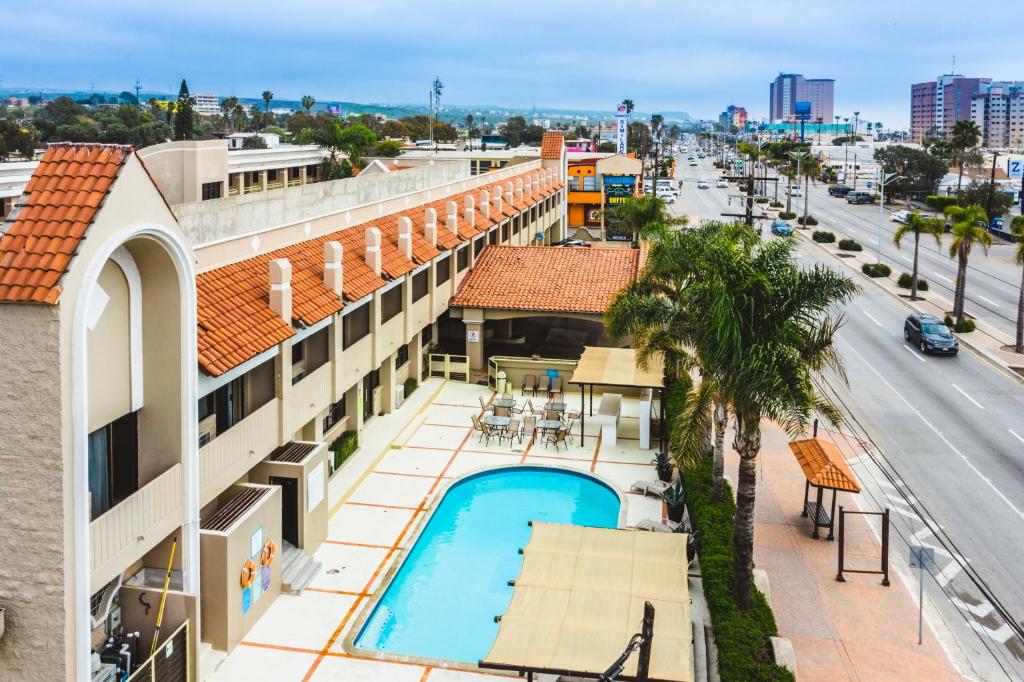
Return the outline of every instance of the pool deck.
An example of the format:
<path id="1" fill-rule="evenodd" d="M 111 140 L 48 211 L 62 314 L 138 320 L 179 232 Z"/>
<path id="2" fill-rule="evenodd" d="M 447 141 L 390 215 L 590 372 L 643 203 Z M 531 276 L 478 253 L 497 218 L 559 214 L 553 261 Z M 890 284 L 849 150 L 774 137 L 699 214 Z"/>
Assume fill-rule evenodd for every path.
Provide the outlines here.
<path id="1" fill-rule="evenodd" d="M 301 596 L 281 595 L 245 637 L 242 644 L 221 661 L 211 679 L 220 682 L 243 679 L 271 679 L 283 682 L 306 680 L 468 682 L 509 676 L 475 671 L 454 663 L 448 667 L 381 660 L 348 652 L 342 644 L 384 586 L 384 578 L 403 555 L 428 510 L 448 482 L 478 469 L 521 463 L 566 467 L 594 473 L 624 493 L 627 527 L 645 518 L 662 519 L 663 505 L 659 499 L 628 493 L 632 481 L 656 478 L 652 461 L 654 449 L 639 449 L 636 399 L 623 399 L 617 446 L 601 444 L 595 425 L 587 424 L 585 445 L 577 441 L 560 452 L 542 443 L 479 443 L 469 418 L 480 411 L 478 396 L 490 401 L 494 391 L 481 386 L 431 379 L 424 382 L 395 413 L 372 419 L 363 430 L 360 448 L 329 482 L 330 519 L 327 539 L 314 556 L 324 567 Z M 580 406 L 579 392 L 565 395 L 570 409 Z M 534 399 L 538 408 L 544 399 Z"/>

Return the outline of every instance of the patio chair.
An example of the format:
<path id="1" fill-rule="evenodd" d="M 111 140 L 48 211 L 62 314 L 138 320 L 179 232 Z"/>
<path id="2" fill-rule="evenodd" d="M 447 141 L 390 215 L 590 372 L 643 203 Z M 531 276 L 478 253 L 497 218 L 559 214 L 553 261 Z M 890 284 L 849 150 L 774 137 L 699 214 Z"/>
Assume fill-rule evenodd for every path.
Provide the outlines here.
<path id="1" fill-rule="evenodd" d="M 517 419 L 511 419 L 509 424 L 505 430 L 499 433 L 499 443 L 506 438 L 511 445 L 513 439 L 518 437 L 521 444 L 522 442 L 522 423 Z"/>
<path id="2" fill-rule="evenodd" d="M 473 426 L 474 432 L 480 432 L 482 438 L 483 426 L 480 415 L 471 415 L 471 419 Z M 478 440 L 479 443 L 479 437 Z"/>
<path id="3" fill-rule="evenodd" d="M 551 383 L 549 389 L 548 388 L 549 394 L 556 394 L 560 395 L 562 392 L 562 380 L 561 376 L 551 377 Z"/>
<path id="4" fill-rule="evenodd" d="M 522 388 L 522 395 L 525 395 L 528 390 L 535 395 L 536 393 L 537 380 L 536 375 L 528 374 L 524 376 Z"/>
<path id="5" fill-rule="evenodd" d="M 565 414 L 566 420 L 567 437 L 570 443 L 573 443 L 572 429 L 580 418 L 580 411 L 573 410 L 568 412 Z"/>
<path id="6" fill-rule="evenodd" d="M 639 480 L 633 483 L 630 488 L 630 492 L 636 492 L 643 495 L 651 495 L 659 497 L 670 487 L 670 483 L 658 480 L 650 481 Z"/>
<path id="7" fill-rule="evenodd" d="M 530 399 L 527 399 L 525 405 L 525 409 L 528 409 L 531 414 L 536 414 L 537 411 L 532 402 Z"/>
<path id="8" fill-rule="evenodd" d="M 538 391 L 543 394 L 547 393 L 550 383 L 550 378 L 546 375 L 539 375 L 537 385 L 533 395 L 536 395 Z"/>
<path id="9" fill-rule="evenodd" d="M 561 420 L 562 413 L 559 411 L 551 410 L 547 410 L 544 415 L 544 420 Z"/>
<path id="10" fill-rule="evenodd" d="M 482 432 L 481 437 L 486 439 L 484 444 L 488 444 L 491 438 L 497 435 L 500 437 L 500 435 L 497 429 L 485 423 L 481 422 Z"/>
<path id="11" fill-rule="evenodd" d="M 566 431 L 563 427 L 556 432 L 547 435 L 545 441 L 545 448 L 549 444 L 553 444 L 556 448 L 556 453 L 559 449 L 559 446 L 562 445 L 568 447 L 565 440 L 566 438 Z"/>
<path id="12" fill-rule="evenodd" d="M 481 408 L 484 412 L 486 412 L 490 411 L 490 407 L 484 400 L 481 396 L 478 396 L 478 400 Z"/>
<path id="13" fill-rule="evenodd" d="M 525 409 L 525 405 L 521 405 L 517 403 L 511 409 L 513 415 L 522 415 Z"/>
<path id="14" fill-rule="evenodd" d="M 524 418 L 523 427 L 523 435 L 528 437 L 531 444 L 533 442 L 536 434 L 537 424 L 537 418 L 534 414 Z"/>
<path id="15" fill-rule="evenodd" d="M 496 416 L 510 416 L 510 412 L 511 412 L 510 408 L 495 406 L 493 409 L 493 414 Z"/>

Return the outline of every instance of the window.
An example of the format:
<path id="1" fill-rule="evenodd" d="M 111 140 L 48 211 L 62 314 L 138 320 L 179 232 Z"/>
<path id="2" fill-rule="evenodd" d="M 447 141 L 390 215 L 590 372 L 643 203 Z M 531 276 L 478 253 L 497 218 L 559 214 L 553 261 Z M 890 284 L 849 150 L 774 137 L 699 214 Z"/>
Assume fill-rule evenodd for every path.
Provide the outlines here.
<path id="1" fill-rule="evenodd" d="M 203 201 L 207 200 L 218 199 L 222 197 L 222 192 L 223 182 L 210 182 L 202 184 L 202 199 Z"/>
<path id="2" fill-rule="evenodd" d="M 343 348 L 348 348 L 369 334 L 370 330 L 370 305 L 365 303 L 343 317 Z"/>
<path id="3" fill-rule="evenodd" d="M 254 368 L 241 377 L 237 378 L 198 400 L 198 420 L 201 427 L 208 418 L 213 417 L 213 423 L 207 428 L 202 428 L 200 434 L 200 447 L 227 430 L 247 416 L 273 399 L 276 394 L 276 381 L 275 360 L 271 359 Z"/>
<path id="4" fill-rule="evenodd" d="M 414 275 L 412 279 L 412 301 L 418 301 L 428 294 L 428 278 L 429 270 L 426 269 Z"/>
<path id="5" fill-rule="evenodd" d="M 486 245 L 486 240 L 482 237 L 474 241 L 473 245 L 474 257 L 478 257 L 483 250 Z"/>
<path id="6" fill-rule="evenodd" d="M 385 292 L 381 297 L 381 324 L 385 323 L 392 319 L 403 311 L 404 305 L 404 282 Z"/>
<path id="7" fill-rule="evenodd" d="M 327 414 L 323 420 L 323 430 L 325 433 L 336 424 L 342 420 L 346 415 L 346 402 L 344 396 L 340 400 L 330 405 Z"/>
<path id="8" fill-rule="evenodd" d="M 487 238 L 487 243 L 491 245 L 497 244 L 498 242 L 499 233 L 498 229 L 493 229 L 488 232 Z"/>
<path id="9" fill-rule="evenodd" d="M 507 222 L 506 222 L 501 225 L 500 230 L 500 236 L 501 242 L 507 242 L 509 238 L 509 226 Z"/>
<path id="10" fill-rule="evenodd" d="M 469 246 L 461 247 L 457 252 L 457 271 L 461 272 L 468 267 L 468 258 Z"/>
<path id="11" fill-rule="evenodd" d="M 513 218 L 512 222 L 513 226 L 512 231 L 513 235 L 518 235 L 521 230 L 521 217 L 518 215 Z"/>
<path id="12" fill-rule="evenodd" d="M 95 519 L 138 490 L 138 438 L 137 413 L 133 412 L 123 416 L 88 435 L 88 480 L 90 496 L 90 518 Z"/>
<path id="13" fill-rule="evenodd" d="M 438 260 L 435 267 L 436 269 L 436 275 L 435 282 L 438 286 L 443 283 L 449 281 L 450 277 L 450 256 L 446 256 L 442 259 Z"/>
<path id="14" fill-rule="evenodd" d="M 427 347 L 432 340 L 432 336 L 433 328 L 432 324 L 428 324 L 422 328 L 420 335 L 421 336 L 420 343 L 421 347 Z"/>
<path id="15" fill-rule="evenodd" d="M 409 359 L 409 353 L 408 344 L 404 344 L 397 349 L 395 357 L 395 367 L 396 369 L 401 367 L 408 363 Z"/>

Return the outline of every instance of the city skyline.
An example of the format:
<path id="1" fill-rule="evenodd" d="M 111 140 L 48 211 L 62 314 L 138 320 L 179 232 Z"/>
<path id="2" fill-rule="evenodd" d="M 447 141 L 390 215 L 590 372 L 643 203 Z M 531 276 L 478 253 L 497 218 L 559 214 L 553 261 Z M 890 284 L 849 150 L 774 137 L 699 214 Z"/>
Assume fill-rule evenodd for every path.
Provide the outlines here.
<path id="1" fill-rule="evenodd" d="M 908 86 L 949 70 L 955 53 L 957 71 L 989 74 L 994 78 L 1016 79 L 1014 57 L 1000 46 L 1011 40 L 1010 27 L 993 8 L 980 7 L 971 16 L 932 20 L 926 40 L 913 38 L 920 13 L 915 7 L 892 7 L 875 1 L 857 8 L 799 6 L 798 15 L 784 5 L 746 10 L 751 20 L 738 27 L 725 7 L 664 7 L 649 1 L 632 8 L 635 17 L 657 16 L 644 31 L 645 41 L 634 41 L 599 12 L 596 20 L 574 16 L 573 9 L 528 2 L 512 17 L 485 8 L 468 14 L 450 0 L 427 8 L 402 7 L 404 25 L 386 24 L 378 8 L 352 7 L 337 15 L 321 2 L 308 3 L 304 12 L 282 17 L 270 3 L 208 7 L 198 2 L 183 2 L 173 16 L 118 0 L 105 20 L 83 7 L 61 0 L 11 16 L 10 37 L 0 49 L 4 86 L 126 90 L 139 78 L 144 89 L 174 91 L 183 76 L 196 92 L 257 97 L 264 88 L 287 100 L 310 94 L 320 99 L 366 102 L 426 102 L 430 81 L 437 74 L 445 84 L 444 102 L 522 108 L 609 109 L 623 98 L 633 99 L 641 111 L 683 110 L 698 118 L 713 119 L 729 103 L 746 106 L 753 121 L 767 117 L 766 86 L 781 70 L 836 79 L 836 114 L 861 110 L 862 116 L 901 128 L 908 127 Z M 504 33 L 517 35 L 516 49 L 481 50 L 480 34 L 492 30 L 499 19 Z M 535 30 L 542 19 L 546 26 L 562 26 L 586 40 L 553 41 L 551 32 Z M 62 43 L 59 51 L 40 49 L 53 41 Z M 579 63 L 600 64 L 600 68 L 578 69 Z M 869 31 L 838 30 L 861 25 Z M 787 37 L 795 25 L 800 36 Z M 575 86 L 565 87 L 567 73 Z"/>

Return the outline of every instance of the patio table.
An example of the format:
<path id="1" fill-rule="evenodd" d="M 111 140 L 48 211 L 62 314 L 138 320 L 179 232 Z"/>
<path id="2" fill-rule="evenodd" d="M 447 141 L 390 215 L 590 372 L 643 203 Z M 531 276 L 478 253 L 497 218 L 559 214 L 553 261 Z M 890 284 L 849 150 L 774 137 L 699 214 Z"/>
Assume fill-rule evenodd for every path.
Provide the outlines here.
<path id="1" fill-rule="evenodd" d="M 481 421 L 489 426 L 501 429 L 505 429 L 510 425 L 511 417 L 506 416 L 485 415 Z"/>
<path id="2" fill-rule="evenodd" d="M 544 405 L 544 410 L 547 411 L 564 412 L 567 407 L 566 403 L 562 402 L 550 402 Z"/>
<path id="3" fill-rule="evenodd" d="M 554 430 L 556 431 L 561 428 L 562 428 L 563 424 L 560 420 L 539 420 L 537 423 L 537 427 L 543 432 L 550 430 Z"/>
<path id="4" fill-rule="evenodd" d="M 496 407 L 505 408 L 511 409 L 516 406 L 516 400 L 513 398 L 506 399 L 502 398 L 499 398 L 492 401 L 492 405 Z"/>

